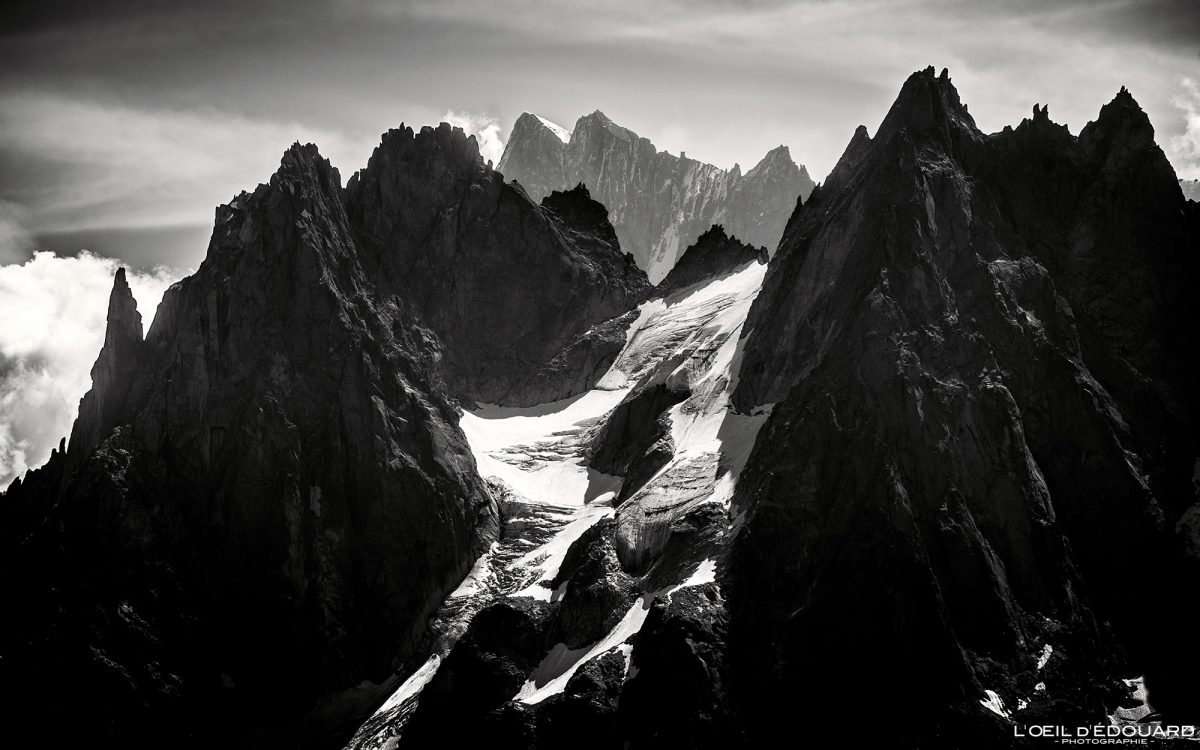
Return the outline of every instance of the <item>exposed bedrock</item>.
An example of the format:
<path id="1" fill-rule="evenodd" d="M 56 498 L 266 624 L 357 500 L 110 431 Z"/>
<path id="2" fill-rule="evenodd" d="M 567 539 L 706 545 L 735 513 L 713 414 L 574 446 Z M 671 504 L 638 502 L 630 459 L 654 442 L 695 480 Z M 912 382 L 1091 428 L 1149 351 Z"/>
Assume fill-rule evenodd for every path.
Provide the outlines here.
<path id="1" fill-rule="evenodd" d="M 731 565 L 731 643 L 739 700 L 756 733 L 777 731 L 794 705 L 820 705 L 828 717 L 890 728 L 905 718 L 896 743 L 941 746 L 967 735 L 1003 742 L 1011 735 L 979 701 L 1026 672 L 1047 644 L 1059 655 L 1059 681 L 1034 697 L 1007 692 L 1007 711 L 1026 704 L 1044 718 L 1046 701 L 1059 701 L 1058 715 L 1102 720 L 1117 678 L 1145 672 L 1154 705 L 1181 722 L 1200 707 L 1195 685 L 1180 678 L 1198 667 L 1187 632 L 1196 622 L 1177 605 L 1182 591 L 1197 591 L 1196 560 L 1177 527 L 1196 501 L 1191 472 L 1196 452 L 1195 331 L 1200 214 L 1182 196 L 1145 115 L 1125 89 L 1076 137 L 1051 122 L 1044 106 L 1016 127 L 987 137 L 978 131 L 946 75 L 929 70 L 912 75 L 873 139 L 858 131 L 831 177 L 794 215 L 750 315 L 734 405 L 746 412 L 773 408 L 740 482 L 734 508 L 746 518 Z"/>

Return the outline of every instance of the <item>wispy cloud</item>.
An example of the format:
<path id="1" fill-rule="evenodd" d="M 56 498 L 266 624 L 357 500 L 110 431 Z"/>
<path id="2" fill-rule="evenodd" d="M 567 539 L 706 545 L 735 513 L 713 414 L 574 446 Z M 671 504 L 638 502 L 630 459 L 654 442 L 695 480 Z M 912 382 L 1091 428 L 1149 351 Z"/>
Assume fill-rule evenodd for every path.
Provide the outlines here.
<path id="1" fill-rule="evenodd" d="M 40 206 L 27 219 L 36 231 L 113 226 L 141 227 L 204 223 L 211 221 L 213 207 L 267 179 L 277 168 L 280 155 L 293 141 L 316 143 L 330 160 L 351 171 L 364 164 L 375 139 L 365 134 L 357 138 L 300 124 L 237 117 L 211 107 L 182 110 L 152 109 L 74 99 L 57 95 L 20 92 L 0 95 L 0 142 L 6 158 L 25 179 L 4 188 L 28 199 L 20 202 Z"/>
<path id="2" fill-rule="evenodd" d="M 486 114 L 473 114 L 469 112 L 448 111 L 443 115 L 442 120 L 453 126 L 462 128 L 468 135 L 474 135 L 479 145 L 480 152 L 484 159 L 498 164 L 504 148 L 505 142 L 504 134 L 497 119 Z"/>
<path id="3" fill-rule="evenodd" d="M 435 124 L 440 113 L 482 113 L 509 124 L 524 110 L 539 112 L 565 124 L 597 107 L 664 148 L 725 166 L 755 163 L 767 149 L 784 142 L 819 177 L 827 172 L 858 124 L 877 125 L 906 75 L 929 64 L 948 67 L 982 129 L 997 130 L 1026 116 L 1034 102 L 1050 103 L 1052 116 L 1077 131 L 1125 84 L 1148 112 L 1165 147 L 1185 132 L 1171 104 L 1180 76 L 1194 75 L 1200 6 L 1195 0 L 683 0 L 554 0 L 297 0 L 287 5 L 183 0 L 163 3 L 72 3 L 16 17 L 0 31 L 0 197 L 30 206 L 35 230 L 108 226 L 127 217 L 141 224 L 210 222 L 212 206 L 271 174 L 280 151 L 293 140 L 312 140 L 346 173 L 362 165 L 381 132 L 400 123 Z M 321 28 L 322 45 L 311 45 L 306 31 Z"/>
<path id="4" fill-rule="evenodd" d="M 68 436 L 81 398 L 90 387 L 90 371 L 104 339 L 108 297 L 119 262 L 87 253 L 68 258 L 40 251 L 23 264 L 0 266 L 0 362 L 0 487 L 6 487 L 13 478 L 44 462 L 61 437 Z M 128 273 L 128 279 L 147 329 L 165 289 L 180 277 L 179 271 L 161 267 L 150 273 Z M 0 238 L 0 256 L 12 250 Z"/>

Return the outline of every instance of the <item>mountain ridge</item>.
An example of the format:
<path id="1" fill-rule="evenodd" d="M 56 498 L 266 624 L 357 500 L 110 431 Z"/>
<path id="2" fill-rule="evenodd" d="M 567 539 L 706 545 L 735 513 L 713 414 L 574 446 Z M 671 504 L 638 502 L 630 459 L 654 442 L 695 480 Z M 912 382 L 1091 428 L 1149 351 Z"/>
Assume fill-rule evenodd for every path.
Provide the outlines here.
<path id="1" fill-rule="evenodd" d="M 79 688 L 96 694 L 74 709 L 77 721 L 132 745 L 156 745 L 169 733 L 177 744 L 203 746 L 215 736 L 271 744 L 344 742 L 398 669 L 427 639 L 428 620 L 498 533 L 497 498 L 481 478 L 460 427 L 458 400 L 476 395 L 462 370 L 490 372 L 491 394 L 538 387 L 528 376 L 554 362 L 573 373 L 577 384 L 553 382 L 556 393 L 589 387 L 588 368 L 604 368 L 588 347 L 559 347 L 630 307 L 647 287 L 645 277 L 619 249 L 603 209 L 580 190 L 536 205 L 483 164 L 474 140 L 446 126 L 390 131 L 366 168 L 344 190 L 337 171 L 312 144 L 289 147 L 270 181 L 218 208 L 208 254 L 196 272 L 168 289 L 146 336 L 122 269 L 114 278 L 106 337 L 66 450 L 7 490 L 3 502 L 27 523 L 3 553 L 4 579 L 25 613 L 0 629 L 7 673 L 26 687 L 22 711 L 37 717 L 53 709 L 40 700 L 58 674 L 70 673 Z M 507 320 L 469 306 L 477 289 L 490 283 L 505 300 Z M 516 287 L 505 284 L 488 257 L 507 252 L 525 261 Z M 538 315 L 552 316 L 555 332 L 529 343 L 522 327 L 547 325 Z M 417 292 L 438 287 L 441 268 L 456 267 L 455 282 L 435 298 Z M 478 331 L 493 341 L 465 352 Z"/>
<path id="2" fill-rule="evenodd" d="M 988 136 L 978 131 L 948 77 L 931 68 L 909 77 L 873 139 L 860 127 L 831 176 L 794 215 L 747 322 L 745 357 L 733 401 L 741 412 L 770 411 L 734 500 L 747 519 L 732 562 L 731 642 L 751 726 L 768 733 L 788 701 L 812 702 L 832 692 L 842 699 L 827 715 L 861 721 L 869 703 L 873 727 L 923 712 L 926 725 L 905 732 L 907 741 L 941 747 L 938 737 L 1003 735 L 997 719 L 1028 723 L 1045 716 L 1093 717 L 1122 691 L 1117 681 L 1144 669 L 1151 702 L 1175 721 L 1189 722 L 1196 695 L 1183 676 L 1197 661 L 1169 598 L 1196 584 L 1197 558 L 1185 524 L 1197 506 L 1189 477 L 1198 404 L 1185 383 L 1196 362 L 1195 344 L 1177 331 L 1193 330 L 1197 312 L 1187 290 L 1200 280 L 1194 252 L 1200 217 L 1183 202 L 1145 115 L 1124 88 L 1076 138 L 1050 121 L 1044 105 L 1016 127 Z M 1038 647 L 1053 652 L 1054 679 L 1034 691 Z M 1140 589 L 1153 604 L 1133 606 L 1116 591 Z M 978 711 L 987 689 L 1001 697 L 1000 708 Z M 1139 560 L 1136 571 L 1112 558 L 1117 548 Z M 891 696 L 886 706 L 870 699 L 881 692 Z M 785 560 L 770 550 L 796 551 Z"/>
<path id="3" fill-rule="evenodd" d="M 731 234 L 751 244 L 774 249 L 797 197 L 806 197 L 814 185 L 805 168 L 795 164 L 786 145 L 773 148 L 745 174 L 738 164 L 728 171 L 690 158 L 684 152 L 677 156 L 656 149 L 654 144 L 597 110 L 579 118 L 565 143 L 539 116 L 525 112 L 517 119 L 497 169 L 523 186 L 537 200 L 551 191 L 582 183 L 609 209 L 623 247 L 632 253 L 654 282 L 661 280 L 686 248 L 714 223 L 722 223 Z"/>

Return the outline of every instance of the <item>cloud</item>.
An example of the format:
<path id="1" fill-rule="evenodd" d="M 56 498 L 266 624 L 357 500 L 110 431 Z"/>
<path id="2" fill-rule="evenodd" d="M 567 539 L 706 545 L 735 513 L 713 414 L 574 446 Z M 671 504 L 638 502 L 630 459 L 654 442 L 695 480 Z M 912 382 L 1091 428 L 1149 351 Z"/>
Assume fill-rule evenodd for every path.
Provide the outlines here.
<path id="1" fill-rule="evenodd" d="M 81 396 L 90 388 L 90 370 L 104 340 L 108 298 L 119 262 L 85 252 L 76 257 L 61 257 L 49 252 L 37 252 L 25 264 L 0 266 L 0 362 L 0 487 L 7 487 L 13 478 L 44 462 L 62 437 L 69 435 Z M 145 325 L 148 329 L 164 290 L 182 275 L 177 271 L 161 267 L 149 273 L 134 272 L 127 275 Z M 0 256 L 9 247 L 0 241 Z"/>
<path id="2" fill-rule="evenodd" d="M 498 120 L 486 114 L 477 115 L 467 112 L 448 111 L 443 115 L 442 120 L 453 126 L 462 128 L 468 135 L 475 135 L 478 143 L 480 152 L 484 159 L 498 164 L 505 145 L 504 137 Z"/>
<path id="3" fill-rule="evenodd" d="M 1182 90 L 1172 100 L 1173 105 L 1185 118 L 1185 129 L 1182 134 L 1171 137 L 1168 142 L 1168 155 L 1179 176 L 1186 179 L 1200 178 L 1200 86 L 1195 79 L 1184 78 L 1180 85 Z"/>

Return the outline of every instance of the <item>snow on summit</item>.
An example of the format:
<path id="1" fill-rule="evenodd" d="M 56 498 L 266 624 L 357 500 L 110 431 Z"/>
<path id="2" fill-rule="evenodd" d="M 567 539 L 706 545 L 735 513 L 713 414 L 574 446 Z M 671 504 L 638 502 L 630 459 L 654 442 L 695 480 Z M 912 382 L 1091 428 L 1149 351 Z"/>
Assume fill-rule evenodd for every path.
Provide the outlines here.
<path id="1" fill-rule="evenodd" d="M 539 115 L 535 114 L 533 115 L 556 136 L 564 143 L 569 143 L 572 133 L 568 130 L 557 124 Z"/>

